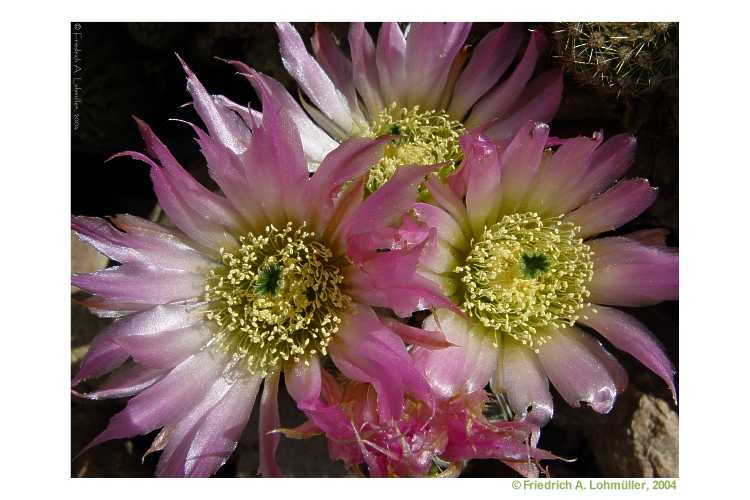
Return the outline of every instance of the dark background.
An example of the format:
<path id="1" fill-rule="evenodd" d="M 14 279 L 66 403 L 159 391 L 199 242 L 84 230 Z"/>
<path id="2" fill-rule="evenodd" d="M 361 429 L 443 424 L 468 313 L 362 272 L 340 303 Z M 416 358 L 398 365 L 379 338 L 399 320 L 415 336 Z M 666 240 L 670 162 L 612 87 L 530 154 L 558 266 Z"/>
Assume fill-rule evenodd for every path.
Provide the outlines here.
<path id="1" fill-rule="evenodd" d="M 179 53 L 211 93 L 222 94 L 239 103 L 259 107 L 251 86 L 228 65 L 214 58 L 238 59 L 282 82 L 290 89 L 297 88 L 282 67 L 272 23 L 80 23 L 78 70 L 73 76 L 79 89 L 79 127 L 72 131 L 72 214 L 101 216 L 125 213 L 148 217 L 157 202 L 150 185 L 147 165 L 128 159 L 105 160 L 118 151 L 144 149 L 131 115 L 145 119 L 189 171 L 204 182 L 209 182 L 192 131 L 185 125 L 167 120 L 177 117 L 200 123 L 191 107 L 180 107 L 189 101 L 184 74 L 174 53 Z M 669 244 L 678 245 L 678 170 L 677 81 L 638 96 L 619 95 L 579 83 L 567 75 L 560 112 L 551 123 L 552 136 L 588 135 L 603 128 L 606 137 L 626 130 L 638 136 L 637 159 L 628 175 L 646 177 L 661 190 L 659 199 L 645 214 L 618 231 L 623 233 L 642 228 L 665 227 L 670 230 Z M 663 383 L 628 356 L 611 349 L 631 373 L 631 385 L 612 414 L 600 417 L 587 408 L 571 410 L 560 400 L 556 402 L 556 418 L 544 429 L 541 446 L 576 462 L 550 464 L 550 474 L 557 477 L 614 475 L 602 441 L 627 423 L 642 394 L 666 401 L 672 410 L 677 410 Z M 152 436 L 104 444 L 73 462 L 72 476 L 152 476 L 157 457 L 149 456 L 142 465 L 139 459 L 148 448 Z M 320 441 L 298 443 L 282 440 L 278 460 L 293 475 L 342 475 L 344 471 L 340 464 L 327 464 L 324 444 Z M 108 418 L 124 405 L 122 401 L 92 402 L 73 399 L 72 454 L 103 429 Z M 668 303 L 629 311 L 646 324 L 665 345 L 671 359 L 679 366 L 677 335 L 678 303 Z M 237 452 L 219 472 L 220 476 L 254 476 L 257 463 L 256 413 Z M 80 345 L 101 327 L 102 322 L 73 305 L 73 345 Z M 475 461 L 464 471 L 467 476 L 513 475 L 507 468 L 493 461 Z M 281 403 L 283 425 L 302 422 L 285 396 Z M 475 23 L 468 43 L 474 44 L 497 23 Z M 325 23 L 341 40 L 346 51 L 347 24 Z M 294 23 L 307 43 L 313 31 L 314 23 Z M 540 62 L 538 71 L 562 63 L 549 52 Z M 529 23 L 529 28 L 536 26 L 553 32 L 554 27 Z M 368 25 L 368 30 L 376 37 L 378 24 Z"/>

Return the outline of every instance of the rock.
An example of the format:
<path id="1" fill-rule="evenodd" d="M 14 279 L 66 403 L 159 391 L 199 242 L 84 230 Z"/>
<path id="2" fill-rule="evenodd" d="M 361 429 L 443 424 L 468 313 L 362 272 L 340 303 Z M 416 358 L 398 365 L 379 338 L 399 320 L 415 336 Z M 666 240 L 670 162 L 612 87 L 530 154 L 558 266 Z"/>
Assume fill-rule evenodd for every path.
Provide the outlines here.
<path id="1" fill-rule="evenodd" d="M 678 415 L 670 402 L 657 396 L 642 392 L 632 385 L 620 397 L 611 413 L 606 415 L 600 415 L 587 408 L 570 408 L 561 404 L 556 405 L 557 414 L 553 424 L 574 432 L 579 432 L 588 443 L 602 477 L 678 477 L 679 471 L 678 446 Z"/>

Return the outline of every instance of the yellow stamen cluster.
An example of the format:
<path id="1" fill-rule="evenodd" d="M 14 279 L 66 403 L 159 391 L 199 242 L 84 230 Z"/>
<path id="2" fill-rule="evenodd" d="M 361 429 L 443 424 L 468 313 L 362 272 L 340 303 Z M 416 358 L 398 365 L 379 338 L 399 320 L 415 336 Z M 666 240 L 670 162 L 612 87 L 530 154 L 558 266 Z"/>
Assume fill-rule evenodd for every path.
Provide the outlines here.
<path id="1" fill-rule="evenodd" d="M 399 107 L 395 102 L 382 111 L 372 122 L 366 136 L 375 138 L 384 135 L 400 136 L 393 140 L 385 147 L 384 156 L 381 161 L 370 169 L 366 187 L 368 193 L 372 193 L 382 186 L 395 172 L 400 165 L 422 165 L 451 162 L 439 170 L 438 175 L 444 176 L 453 171 L 462 158 L 462 154 L 458 140 L 465 130 L 464 126 L 458 121 L 451 119 L 449 115 L 443 111 L 429 110 L 422 110 L 417 106 L 410 108 Z"/>
<path id="2" fill-rule="evenodd" d="M 318 353 L 325 355 L 327 346 L 340 327 L 340 313 L 351 304 L 351 298 L 341 292 L 340 286 L 344 278 L 340 268 L 335 264 L 332 252 L 323 244 L 315 240 L 315 234 L 306 230 L 306 224 L 296 229 L 291 222 L 282 228 L 267 226 L 262 234 L 250 234 L 240 237 L 240 248 L 232 253 L 220 250 L 223 266 L 208 272 L 205 289 L 205 298 L 210 303 L 206 318 L 216 324 L 215 342 L 218 346 L 246 365 L 247 369 L 256 374 L 265 374 L 284 360 L 298 362 Z"/>
<path id="3" fill-rule="evenodd" d="M 592 249 L 580 239 L 580 229 L 572 223 L 561 222 L 560 217 L 542 218 L 536 213 L 519 213 L 505 216 L 485 230 L 481 238 L 473 244 L 465 263 L 455 269 L 464 285 L 463 309 L 486 327 L 486 331 L 492 334 L 496 346 L 500 335 L 506 334 L 535 350 L 550 338 L 539 331 L 546 327 L 560 328 L 574 324 L 590 293 L 586 287 L 593 277 Z"/>

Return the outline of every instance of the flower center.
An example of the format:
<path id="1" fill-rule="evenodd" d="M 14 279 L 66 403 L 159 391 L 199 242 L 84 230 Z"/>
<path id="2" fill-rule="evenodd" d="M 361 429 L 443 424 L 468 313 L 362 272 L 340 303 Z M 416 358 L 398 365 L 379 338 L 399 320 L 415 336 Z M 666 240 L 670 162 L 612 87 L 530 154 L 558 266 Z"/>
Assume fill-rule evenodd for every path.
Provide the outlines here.
<path id="1" fill-rule="evenodd" d="M 578 313 L 585 305 L 589 293 L 587 286 L 593 275 L 592 252 L 579 236 L 581 229 L 571 223 L 561 222 L 561 217 L 541 218 L 537 213 L 522 213 L 503 216 L 498 222 L 486 228 L 480 239 L 474 243 L 464 265 L 454 268 L 464 285 L 463 309 L 487 328 L 497 346 L 499 335 L 506 334 L 535 350 L 550 338 L 539 330 L 547 327 L 559 328 L 571 325 L 578 319 Z"/>
<path id="2" fill-rule="evenodd" d="M 291 360 L 298 362 L 318 353 L 325 355 L 327 345 L 340 327 L 340 314 L 352 300 L 339 289 L 344 275 L 334 261 L 332 251 L 315 239 L 315 234 L 305 230 L 306 225 L 296 229 L 291 222 L 281 229 L 268 225 L 262 234 L 250 234 L 240 237 L 240 248 L 232 254 L 221 249 L 222 266 L 209 272 L 205 288 L 205 299 L 210 303 L 206 318 L 217 325 L 215 336 L 217 345 L 237 358 L 253 373 L 265 374 L 281 362 Z"/>
<path id="3" fill-rule="evenodd" d="M 458 121 L 451 119 L 447 113 L 435 110 L 423 111 L 417 106 L 410 109 L 399 107 L 394 103 L 379 113 L 365 135 L 372 138 L 384 135 L 398 136 L 385 147 L 384 155 L 380 162 L 370 169 L 366 187 L 368 194 L 378 190 L 394 173 L 400 165 L 425 165 L 446 162 L 451 162 L 438 171 L 438 175 L 442 177 L 453 171 L 462 158 L 462 154 L 458 140 L 465 130 L 464 126 Z"/>

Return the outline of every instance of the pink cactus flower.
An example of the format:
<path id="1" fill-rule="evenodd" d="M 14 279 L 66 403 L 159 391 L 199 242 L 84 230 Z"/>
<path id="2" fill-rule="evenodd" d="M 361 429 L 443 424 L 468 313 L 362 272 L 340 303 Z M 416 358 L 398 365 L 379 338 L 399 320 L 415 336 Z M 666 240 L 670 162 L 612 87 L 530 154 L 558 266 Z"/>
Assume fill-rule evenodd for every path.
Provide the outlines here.
<path id="1" fill-rule="evenodd" d="M 148 163 L 158 201 L 177 229 L 171 230 L 135 216 L 119 215 L 109 220 L 73 216 L 71 225 L 80 238 L 120 264 L 94 273 L 73 276 L 72 282 L 92 295 L 84 303 L 97 314 L 116 319 L 95 338 L 72 384 L 115 371 L 88 399 L 131 397 L 127 405 L 85 449 L 111 439 L 145 434 L 161 428 L 150 450 L 162 450 L 156 473 L 160 476 L 209 476 L 217 470 L 234 450 L 264 380 L 260 406 L 260 473 L 271 477 L 281 474 L 273 458 L 280 436 L 269 432 L 280 426 L 277 404 L 278 384 L 282 371 L 288 392 L 299 402 L 318 397 L 322 383 L 321 360 L 327 356 L 349 379 L 371 384 L 377 399 L 377 413 L 384 422 L 399 418 L 407 397 L 431 406 L 433 397 L 423 376 L 416 370 L 399 333 L 383 323 L 372 307 L 389 308 L 404 318 L 417 309 L 449 305 L 432 283 L 416 273 L 416 264 L 425 243 L 403 249 L 396 228 L 403 214 L 416 200 L 417 187 L 434 167 L 419 166 L 401 170 L 376 193 L 364 200 L 364 186 L 368 168 L 380 159 L 387 139 L 351 139 L 324 155 L 314 176 L 309 175 L 300 136 L 284 110 L 286 106 L 265 76 L 248 73 L 262 100 L 262 114 L 239 107 L 228 108 L 222 97 L 211 97 L 185 65 L 194 106 L 209 131 L 193 126 L 213 180 L 221 187 L 221 194 L 213 193 L 190 176 L 145 123 L 137 121 L 149 156 L 134 151 L 118 154 Z"/>
<path id="2" fill-rule="evenodd" d="M 379 418 L 377 395 L 372 386 L 350 381 L 339 384 L 328 372 L 324 372 L 321 400 L 299 404 L 311 420 L 294 429 L 279 429 L 286 437 L 302 439 L 321 434 L 326 436 L 331 459 L 341 460 L 352 472 L 373 477 L 454 477 L 460 474 L 466 461 L 476 458 L 490 458 L 499 459 L 523 475 L 530 477 L 538 476 L 539 460 L 557 458 L 551 454 L 534 447 L 539 428 L 527 422 L 490 420 L 483 413 L 489 397 L 482 388 L 469 392 L 459 392 L 449 398 L 439 398 L 434 407 L 412 398 L 407 399 L 406 409 L 398 420 L 384 422 Z M 429 353 L 434 347 L 419 347 Z M 433 332 L 435 337 L 441 336 L 438 332 Z"/>
<path id="3" fill-rule="evenodd" d="M 674 394 L 674 369 L 657 340 L 639 320 L 611 306 L 639 307 L 678 298 L 678 253 L 665 245 L 665 230 L 653 229 L 617 236 L 596 237 L 635 218 L 655 201 L 657 193 L 644 178 L 618 181 L 633 161 L 635 141 L 631 135 L 617 135 L 604 142 L 601 135 L 549 141 L 547 125 L 529 122 L 512 139 L 496 143 L 476 132 L 461 138 L 464 159 L 460 167 L 443 183 L 432 177 L 426 183 L 435 203 L 416 203 L 412 211 L 417 220 L 438 231 L 421 262 L 421 273 L 438 283 L 443 291 L 461 310 L 461 314 L 442 308 L 425 321 L 424 329 L 440 331 L 447 340 L 465 351 L 465 360 L 457 362 L 453 346 L 424 356 L 414 353 L 418 367 L 427 374 L 434 391 L 449 398 L 464 381 L 455 377 L 457 363 L 472 366 L 471 387 L 480 389 L 489 381 L 494 392 L 506 396 L 515 415 L 541 426 L 554 414 L 549 381 L 569 405 L 578 406 L 584 401 L 599 413 L 609 412 L 628 379 L 625 370 L 594 336 L 582 330 L 581 325 L 596 331 L 618 349 L 630 354 L 666 382 Z"/>
<path id="4" fill-rule="evenodd" d="M 312 42 L 314 57 L 309 54 L 301 37 L 290 23 L 277 23 L 283 65 L 303 91 L 302 108 L 277 81 L 269 86 L 299 129 L 309 169 L 314 172 L 324 156 L 338 144 L 354 137 L 376 138 L 385 135 L 395 136 L 386 146 L 383 158 L 372 167 L 366 183 L 366 192 L 374 192 L 402 165 L 444 163 L 438 173 L 443 175 L 451 171 L 460 160 L 461 152 L 458 140 L 466 130 L 481 127 L 489 137 L 499 140 L 511 137 L 520 125 L 529 120 L 549 121 L 557 110 L 562 93 L 562 71 L 557 69 L 533 77 L 535 65 L 547 42 L 539 30 L 531 33 L 519 63 L 509 70 L 524 40 L 524 30 L 520 24 L 508 23 L 488 33 L 471 52 L 465 44 L 472 23 L 411 23 L 404 32 L 396 23 L 383 23 L 375 43 L 362 23 L 352 23 L 348 34 L 349 56 L 343 53 L 333 35 L 323 26 L 317 26 Z M 243 73 L 248 71 L 241 63 L 233 62 Z"/>

